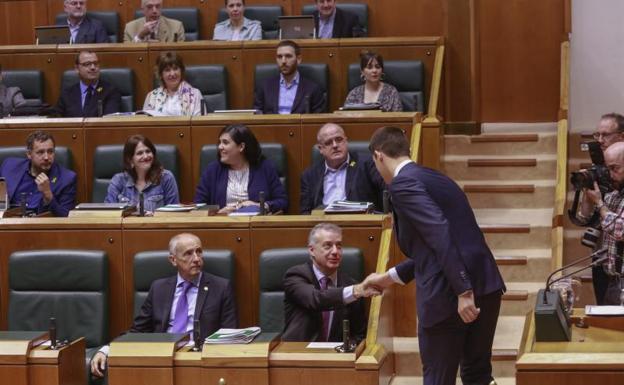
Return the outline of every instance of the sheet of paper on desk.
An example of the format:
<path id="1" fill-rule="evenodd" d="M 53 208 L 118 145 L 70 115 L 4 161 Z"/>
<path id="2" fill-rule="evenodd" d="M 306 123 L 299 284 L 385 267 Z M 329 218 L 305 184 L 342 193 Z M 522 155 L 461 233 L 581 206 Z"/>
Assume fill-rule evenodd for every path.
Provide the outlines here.
<path id="1" fill-rule="evenodd" d="M 586 305 L 585 310 L 585 315 L 592 315 L 596 316 L 603 315 L 612 315 L 610 316 L 619 315 L 624 315 L 624 307 L 620 306 L 602 306 Z"/>
<path id="2" fill-rule="evenodd" d="M 342 345 L 342 343 L 340 342 L 310 342 L 306 347 L 306 348 L 327 349 L 333 349 L 338 346 Z"/>

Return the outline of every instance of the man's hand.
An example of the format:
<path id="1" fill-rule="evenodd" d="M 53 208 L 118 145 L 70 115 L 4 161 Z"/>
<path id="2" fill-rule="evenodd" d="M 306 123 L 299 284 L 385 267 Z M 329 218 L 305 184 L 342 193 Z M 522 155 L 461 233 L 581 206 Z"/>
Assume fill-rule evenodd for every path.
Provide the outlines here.
<path id="1" fill-rule="evenodd" d="M 153 32 L 155 32 L 155 30 L 159 20 L 157 18 L 156 20 L 148 21 L 144 24 L 142 28 L 139 32 L 138 37 L 142 40 L 143 40 L 149 35 Z"/>
<path id="2" fill-rule="evenodd" d="M 364 290 L 364 295 L 368 297 L 372 295 L 377 295 L 382 294 L 383 290 L 391 286 L 394 282 L 387 272 L 383 274 L 375 273 L 370 274 L 361 284 Z"/>
<path id="3" fill-rule="evenodd" d="M 100 377 L 104 377 L 104 372 L 106 368 L 107 356 L 103 353 L 98 351 L 92 358 L 90 363 L 91 369 L 91 373 L 95 376 Z"/>
<path id="4" fill-rule="evenodd" d="M 353 296 L 358 299 L 364 297 L 366 298 L 378 295 L 382 294 L 381 293 L 381 291 L 375 287 L 371 286 L 367 286 L 364 280 L 364 282 L 357 284 L 353 286 Z"/>
<path id="5" fill-rule="evenodd" d="M 458 313 L 464 323 L 470 323 L 476 320 L 480 312 L 480 308 L 476 308 L 474 301 L 474 295 L 471 289 L 468 291 L 458 296 Z"/>
<path id="6" fill-rule="evenodd" d="M 595 205 L 599 204 L 602 200 L 602 194 L 598 186 L 597 182 L 594 182 L 594 188 L 592 189 L 586 189 L 584 190 L 585 194 L 586 197 Z"/>
<path id="7" fill-rule="evenodd" d="M 45 204 L 49 204 L 53 199 L 53 195 L 51 191 L 49 178 L 45 173 L 41 173 L 35 178 L 35 182 L 37 186 L 38 191 L 40 191 L 43 195 Z"/>

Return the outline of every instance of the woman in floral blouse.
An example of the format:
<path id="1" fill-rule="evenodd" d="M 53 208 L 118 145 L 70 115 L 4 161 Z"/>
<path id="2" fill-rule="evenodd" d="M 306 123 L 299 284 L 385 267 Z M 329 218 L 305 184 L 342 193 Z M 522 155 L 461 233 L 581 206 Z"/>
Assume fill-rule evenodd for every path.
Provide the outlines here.
<path id="1" fill-rule="evenodd" d="M 154 115 L 175 116 L 185 116 L 200 115 L 201 111 L 201 104 L 202 96 L 200 91 L 192 86 L 184 80 L 185 68 L 182 57 L 173 52 L 164 52 L 157 59 L 155 71 L 160 80 L 161 86 L 148 93 L 144 103 L 143 110 Z"/>

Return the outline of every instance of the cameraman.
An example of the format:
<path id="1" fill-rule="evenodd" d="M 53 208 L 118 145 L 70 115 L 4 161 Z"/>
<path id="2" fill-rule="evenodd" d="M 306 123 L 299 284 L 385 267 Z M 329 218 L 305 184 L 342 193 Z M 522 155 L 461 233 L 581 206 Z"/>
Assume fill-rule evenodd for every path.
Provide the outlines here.
<path id="1" fill-rule="evenodd" d="M 604 267 L 598 266 L 604 275 L 604 268 L 610 272 L 607 276 L 608 284 L 606 290 L 602 293 L 597 290 L 598 286 L 594 281 L 594 287 L 596 291 L 597 303 L 601 305 L 620 305 L 621 284 L 619 275 L 621 267 L 617 270 L 615 266 L 622 266 L 618 261 L 618 243 L 624 242 L 624 142 L 617 142 L 609 146 L 604 152 L 605 164 L 608 169 L 615 190 L 608 193 L 603 197 L 597 183 L 594 183 L 594 189 L 585 189 L 580 211 L 578 218 L 583 221 L 589 222 L 595 211 L 598 213 L 602 232 L 602 246 L 608 249 L 607 253 L 608 259 Z"/>

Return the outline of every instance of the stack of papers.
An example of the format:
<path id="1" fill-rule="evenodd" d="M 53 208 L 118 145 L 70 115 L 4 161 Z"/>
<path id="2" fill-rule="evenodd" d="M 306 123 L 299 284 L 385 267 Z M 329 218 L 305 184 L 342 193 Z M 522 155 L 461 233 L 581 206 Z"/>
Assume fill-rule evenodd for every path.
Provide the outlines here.
<path id="1" fill-rule="evenodd" d="M 624 307 L 620 306 L 604 306 L 586 305 L 585 310 L 585 315 L 600 316 L 624 316 Z"/>
<path id="2" fill-rule="evenodd" d="M 228 214 L 228 216 L 254 216 L 259 215 L 260 211 L 260 207 L 255 205 L 251 205 L 249 206 L 244 206 L 240 208 L 235 211 Z"/>
<path id="3" fill-rule="evenodd" d="M 252 342 L 255 337 L 260 334 L 261 330 L 260 327 L 251 327 L 243 329 L 232 329 L 222 328 L 206 338 L 205 343 L 208 344 L 246 344 Z"/>
<path id="4" fill-rule="evenodd" d="M 198 204 L 170 204 L 156 209 L 156 211 L 163 212 L 186 212 L 190 211 L 195 210 L 203 206 L 205 206 L 205 203 L 200 203 Z"/>
<path id="5" fill-rule="evenodd" d="M 373 210 L 373 203 L 369 202 L 358 202 L 343 200 L 335 201 L 326 207 L 324 211 L 326 213 L 366 213 Z"/>

